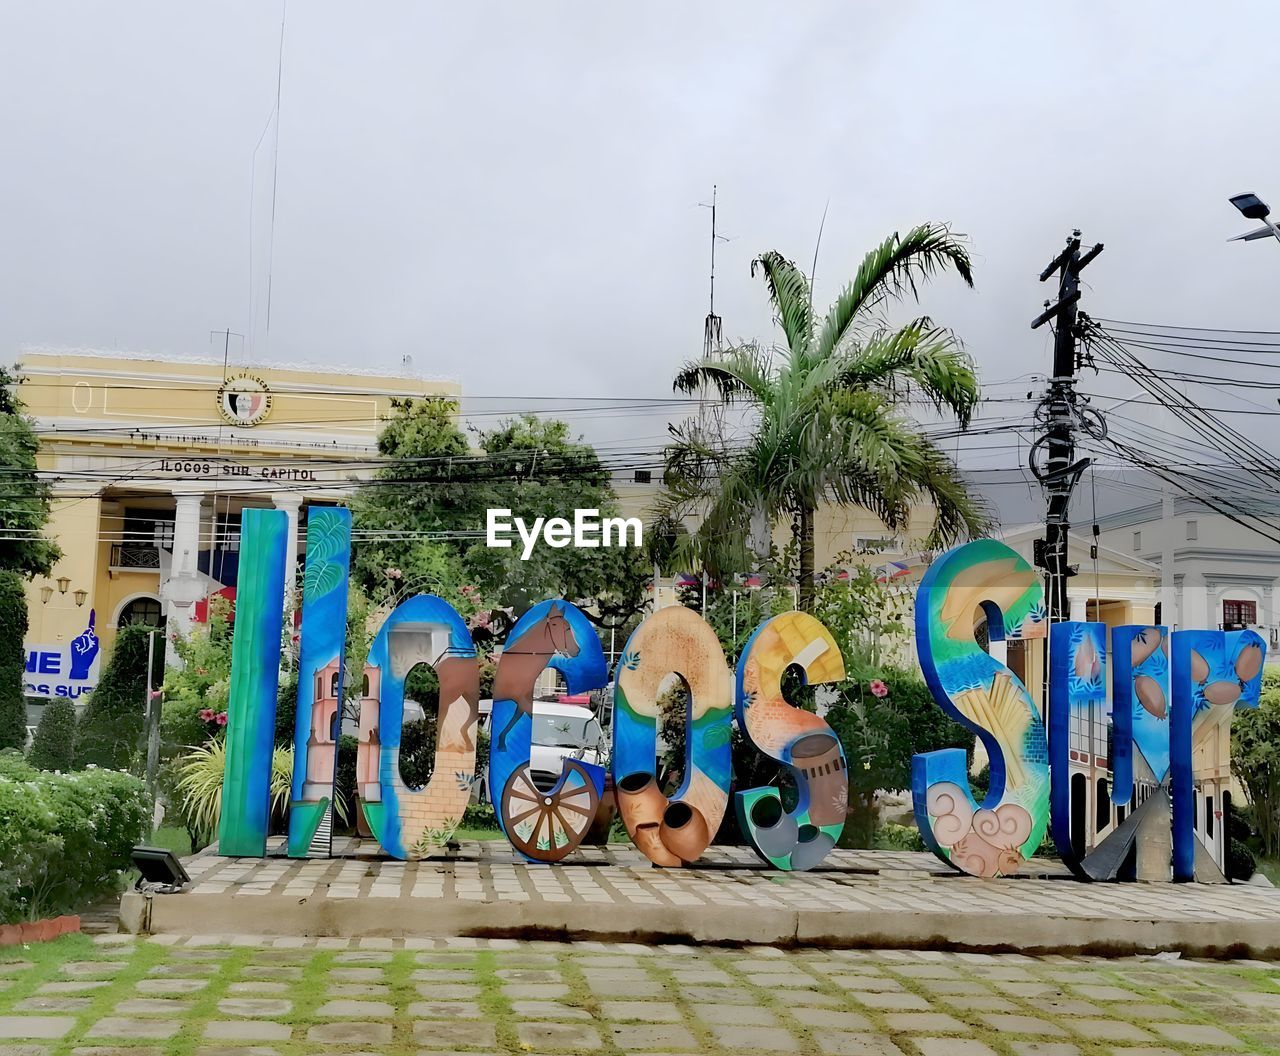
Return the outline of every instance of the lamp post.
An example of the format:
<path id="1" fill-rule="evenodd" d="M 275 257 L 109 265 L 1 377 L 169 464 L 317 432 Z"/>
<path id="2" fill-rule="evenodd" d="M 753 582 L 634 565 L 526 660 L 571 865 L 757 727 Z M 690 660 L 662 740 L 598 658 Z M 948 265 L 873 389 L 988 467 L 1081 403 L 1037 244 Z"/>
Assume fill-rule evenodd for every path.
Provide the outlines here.
<path id="1" fill-rule="evenodd" d="M 1269 220 L 1270 208 L 1252 191 L 1230 197 L 1230 202 L 1247 219 L 1262 221 L 1264 226 L 1234 237 L 1228 241 L 1250 241 L 1273 236 L 1280 242 L 1280 226 Z"/>

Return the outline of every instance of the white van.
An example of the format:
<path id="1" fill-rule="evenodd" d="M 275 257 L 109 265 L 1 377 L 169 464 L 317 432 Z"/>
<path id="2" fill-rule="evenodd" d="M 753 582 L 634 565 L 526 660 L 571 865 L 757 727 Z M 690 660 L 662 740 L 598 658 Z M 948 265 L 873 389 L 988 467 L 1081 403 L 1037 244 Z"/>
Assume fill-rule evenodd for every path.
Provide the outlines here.
<path id="1" fill-rule="evenodd" d="M 534 785 L 544 792 L 553 787 L 560 778 L 565 758 L 575 758 L 602 766 L 607 755 L 606 737 L 597 716 L 584 704 L 560 701 L 535 700 L 530 763 Z M 489 699 L 481 699 L 479 707 L 481 728 L 490 728 L 493 701 Z M 487 781 L 477 780 L 474 795 L 479 802 L 487 801 Z"/>
<path id="2" fill-rule="evenodd" d="M 534 707 L 531 755 L 530 759 L 533 783 L 544 792 L 554 786 L 561 776 L 564 760 L 574 758 L 601 766 L 606 754 L 605 738 L 601 725 L 593 712 L 581 704 L 540 701 L 534 701 Z"/>

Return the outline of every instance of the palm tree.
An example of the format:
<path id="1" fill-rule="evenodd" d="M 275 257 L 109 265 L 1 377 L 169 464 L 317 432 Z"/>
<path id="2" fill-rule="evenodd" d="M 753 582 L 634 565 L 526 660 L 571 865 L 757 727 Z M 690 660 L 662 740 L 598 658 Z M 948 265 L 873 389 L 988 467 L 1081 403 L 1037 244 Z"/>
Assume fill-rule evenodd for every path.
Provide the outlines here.
<path id="1" fill-rule="evenodd" d="M 871 510 L 893 531 L 906 525 L 911 508 L 929 502 L 937 514 L 927 545 L 942 545 L 981 531 L 987 521 L 981 505 L 967 490 L 954 463 L 906 412 L 907 397 L 916 392 L 966 429 L 980 396 L 972 363 L 954 334 L 923 317 L 893 328 L 881 313 L 940 272 L 951 269 L 972 287 L 972 268 L 965 241 L 942 224 L 926 224 L 888 238 L 866 255 L 856 274 L 821 320 L 813 315 L 811 282 L 794 263 L 772 250 L 752 262 L 763 274 L 786 346 L 765 349 L 751 342 L 683 366 L 673 388 L 690 395 L 712 387 L 724 403 L 745 405 L 753 412 L 747 436 L 732 442 L 703 433 L 694 421 L 672 429 L 676 441 L 666 449 L 667 507 L 677 518 L 697 508 L 704 514 L 700 528 L 686 542 L 686 551 L 714 576 L 749 569 L 752 528 L 789 516 L 798 553 L 801 608 L 811 609 L 814 592 L 814 524 L 816 509 L 825 502 Z"/>

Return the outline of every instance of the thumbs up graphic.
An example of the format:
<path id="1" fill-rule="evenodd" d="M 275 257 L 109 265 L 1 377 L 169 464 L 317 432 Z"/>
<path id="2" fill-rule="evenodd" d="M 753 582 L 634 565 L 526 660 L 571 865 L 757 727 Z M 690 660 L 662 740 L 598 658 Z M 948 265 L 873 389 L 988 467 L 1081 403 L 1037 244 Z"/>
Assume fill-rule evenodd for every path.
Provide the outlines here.
<path id="1" fill-rule="evenodd" d="M 84 632 L 75 638 L 71 644 L 71 657 L 69 678 L 74 681 L 86 680 L 100 647 L 100 640 L 95 632 L 96 610 L 91 610 L 88 625 Z"/>

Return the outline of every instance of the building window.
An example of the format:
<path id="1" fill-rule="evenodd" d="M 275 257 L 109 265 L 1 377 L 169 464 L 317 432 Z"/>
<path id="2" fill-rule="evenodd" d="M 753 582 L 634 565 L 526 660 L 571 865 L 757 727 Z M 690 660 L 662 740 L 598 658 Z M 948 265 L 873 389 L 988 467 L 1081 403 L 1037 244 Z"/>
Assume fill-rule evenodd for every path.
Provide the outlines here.
<path id="1" fill-rule="evenodd" d="M 1190 542 L 1198 539 L 1198 521 L 1189 518 L 1186 523 L 1186 539 Z"/>
<path id="2" fill-rule="evenodd" d="M 1136 530 L 1133 534 L 1133 548 L 1134 552 L 1139 552 L 1141 549 L 1141 532 Z"/>
<path id="3" fill-rule="evenodd" d="M 155 627 L 161 626 L 163 622 L 161 602 L 152 598 L 145 597 L 135 599 L 127 604 L 122 610 L 119 617 L 117 626 L 122 627 L 137 624 Z"/>
<path id="4" fill-rule="evenodd" d="M 1257 625 L 1257 605 L 1255 601 L 1239 600 L 1224 600 L 1222 604 L 1223 614 L 1222 622 L 1224 630 L 1231 631 L 1241 630 L 1251 625 Z"/>
<path id="5" fill-rule="evenodd" d="M 174 539 L 174 512 L 170 511 L 127 508 L 124 513 L 123 540 L 126 544 L 144 545 L 172 551 Z"/>
<path id="6" fill-rule="evenodd" d="M 215 549 L 230 553 L 238 553 L 240 549 L 240 514 L 221 514 L 218 519 L 217 534 L 215 545 Z"/>
<path id="7" fill-rule="evenodd" d="M 901 542 L 897 537 L 888 537 L 854 536 L 854 549 L 859 552 L 880 553 L 902 553 Z"/>

